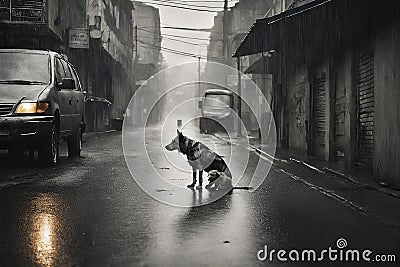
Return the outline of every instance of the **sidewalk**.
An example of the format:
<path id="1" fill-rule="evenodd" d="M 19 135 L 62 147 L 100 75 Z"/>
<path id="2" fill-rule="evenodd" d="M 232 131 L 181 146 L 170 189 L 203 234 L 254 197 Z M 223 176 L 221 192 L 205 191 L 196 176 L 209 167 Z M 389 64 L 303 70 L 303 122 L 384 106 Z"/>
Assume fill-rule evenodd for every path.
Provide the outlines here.
<path id="1" fill-rule="evenodd" d="M 352 169 L 345 169 L 342 165 L 323 161 L 311 158 L 304 154 L 294 150 L 284 149 L 277 149 L 276 155 L 272 157 L 261 150 L 258 139 L 249 137 L 250 142 L 249 146 L 265 158 L 273 160 L 273 168 L 286 174 L 291 178 L 347 206 L 357 212 L 367 216 L 377 222 L 382 223 L 400 232 L 400 192 L 398 191 L 380 187 L 375 181 L 372 175 Z M 239 141 L 245 139 L 236 138 L 232 140 L 232 145 L 244 145 Z M 226 141 L 226 136 L 221 135 L 214 135 Z"/>
<path id="2" fill-rule="evenodd" d="M 368 187 L 368 188 L 379 191 L 390 196 L 396 197 L 400 198 L 400 191 L 387 188 L 380 186 L 376 181 L 375 177 L 371 174 L 355 169 L 346 168 L 342 165 L 337 163 L 332 162 L 328 162 L 309 157 L 303 153 L 294 150 L 286 149 L 278 149 L 275 157 L 281 159 L 289 160 L 297 163 L 302 164 L 310 168 L 315 168 L 322 172 L 328 174 L 337 176 L 337 177 L 345 180 L 356 185 Z"/>

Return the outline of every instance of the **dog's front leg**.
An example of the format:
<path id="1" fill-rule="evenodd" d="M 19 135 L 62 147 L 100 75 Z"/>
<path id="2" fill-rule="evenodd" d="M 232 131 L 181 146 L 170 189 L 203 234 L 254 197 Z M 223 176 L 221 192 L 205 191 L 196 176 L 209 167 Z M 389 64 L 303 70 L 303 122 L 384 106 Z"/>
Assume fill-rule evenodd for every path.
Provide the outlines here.
<path id="1" fill-rule="evenodd" d="M 199 170 L 199 185 L 195 188 L 200 190 L 201 188 L 202 190 L 202 184 L 203 180 L 202 176 L 203 172 L 202 170 Z"/>
<path id="2" fill-rule="evenodd" d="M 203 180 L 203 176 L 202 178 L 203 174 L 203 170 L 199 170 L 199 186 L 202 187 Z"/>
<path id="3" fill-rule="evenodd" d="M 193 188 L 195 186 L 196 182 L 196 169 L 194 168 L 192 168 L 193 176 L 193 180 L 192 184 L 191 184 L 186 187 L 190 188 Z"/>

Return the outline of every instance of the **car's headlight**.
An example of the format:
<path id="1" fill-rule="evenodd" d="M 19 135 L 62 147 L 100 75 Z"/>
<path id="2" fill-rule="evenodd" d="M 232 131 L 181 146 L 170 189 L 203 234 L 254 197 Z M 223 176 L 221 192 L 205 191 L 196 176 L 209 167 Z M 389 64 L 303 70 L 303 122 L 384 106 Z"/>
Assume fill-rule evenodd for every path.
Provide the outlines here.
<path id="1" fill-rule="evenodd" d="M 45 102 L 28 102 L 24 103 L 20 103 L 17 107 L 15 113 L 16 114 L 29 114 L 44 113 L 49 107 L 49 103 Z"/>

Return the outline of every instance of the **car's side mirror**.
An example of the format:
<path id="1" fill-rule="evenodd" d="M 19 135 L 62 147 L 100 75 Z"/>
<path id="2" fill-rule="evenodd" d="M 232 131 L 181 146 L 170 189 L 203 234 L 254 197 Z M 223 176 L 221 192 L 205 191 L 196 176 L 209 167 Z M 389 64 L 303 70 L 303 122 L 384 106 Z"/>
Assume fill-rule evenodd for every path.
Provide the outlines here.
<path id="1" fill-rule="evenodd" d="M 204 101 L 200 100 L 198 102 L 198 108 L 201 109 L 203 108 L 203 102 Z"/>
<path id="2" fill-rule="evenodd" d="M 61 89 L 75 89 L 76 87 L 76 85 L 74 79 L 70 78 L 63 78 L 61 84 Z"/>

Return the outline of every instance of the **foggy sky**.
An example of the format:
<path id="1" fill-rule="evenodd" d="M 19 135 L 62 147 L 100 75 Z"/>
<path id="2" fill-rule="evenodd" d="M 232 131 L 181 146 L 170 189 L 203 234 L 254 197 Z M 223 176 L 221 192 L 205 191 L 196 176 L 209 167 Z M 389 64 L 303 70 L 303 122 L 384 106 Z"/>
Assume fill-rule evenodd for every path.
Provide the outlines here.
<path id="1" fill-rule="evenodd" d="M 211 28 L 213 25 L 214 16 L 218 13 L 203 12 L 193 11 L 175 8 L 152 5 L 159 8 L 161 20 L 161 26 L 189 27 L 192 28 Z M 207 45 L 208 41 L 200 40 L 195 40 L 181 39 L 186 41 L 206 45 L 199 46 L 187 44 L 170 40 L 163 39 L 162 46 L 165 47 L 201 55 L 202 56 L 207 56 Z M 168 66 L 172 66 L 178 64 L 188 62 L 194 62 L 199 59 L 173 54 L 163 51 L 163 54 L 166 59 Z M 209 32 L 204 32 L 186 31 L 170 29 L 161 29 L 162 33 L 200 38 L 208 38 L 210 34 Z M 221 12 L 223 9 L 223 1 L 216 3 L 200 2 L 189 3 L 189 4 L 207 6 L 221 6 Z M 234 0 L 228 2 L 230 7 L 239 1 Z"/>

